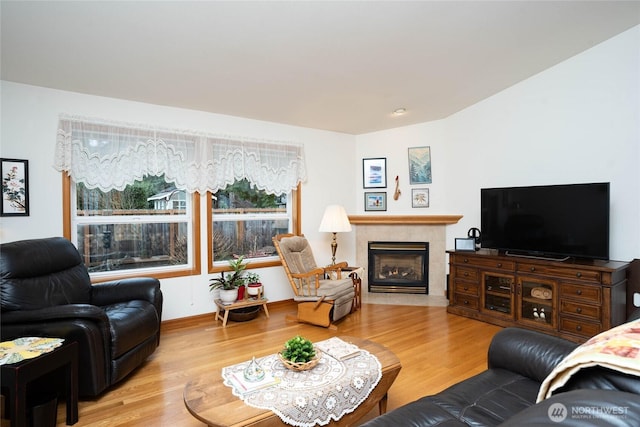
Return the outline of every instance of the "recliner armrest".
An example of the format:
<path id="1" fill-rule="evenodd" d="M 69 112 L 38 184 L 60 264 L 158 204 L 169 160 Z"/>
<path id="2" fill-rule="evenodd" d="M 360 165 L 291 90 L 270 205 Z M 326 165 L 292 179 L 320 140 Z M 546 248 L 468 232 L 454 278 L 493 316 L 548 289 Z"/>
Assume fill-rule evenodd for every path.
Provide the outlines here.
<path id="1" fill-rule="evenodd" d="M 35 323 L 41 323 L 49 321 L 68 319 L 72 320 L 81 319 L 87 319 L 108 325 L 108 319 L 103 310 L 96 306 L 85 304 L 67 304 L 65 305 L 53 306 L 35 310 L 28 310 L 6 311 L 2 313 L 2 325 L 6 326 L 14 324 Z"/>
<path id="2" fill-rule="evenodd" d="M 488 369 L 499 368 L 518 373 L 541 383 L 547 377 L 554 367 L 578 346 L 577 344 L 557 337 L 530 330 L 514 327 L 509 327 L 502 330 L 495 335 L 488 350 Z"/>
<path id="3" fill-rule="evenodd" d="M 154 305 L 160 315 L 162 308 L 162 294 L 159 280 L 151 277 L 137 277 L 92 284 L 92 294 L 91 298 L 92 304 L 103 306 L 135 300 L 144 300 Z"/>

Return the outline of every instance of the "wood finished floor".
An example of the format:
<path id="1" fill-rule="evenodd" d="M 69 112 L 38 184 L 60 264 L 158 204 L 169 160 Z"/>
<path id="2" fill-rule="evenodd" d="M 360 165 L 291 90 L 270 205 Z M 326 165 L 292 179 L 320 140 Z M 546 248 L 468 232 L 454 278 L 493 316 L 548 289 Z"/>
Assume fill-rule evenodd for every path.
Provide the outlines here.
<path id="1" fill-rule="evenodd" d="M 299 334 L 313 341 L 318 341 L 337 335 L 348 335 L 370 339 L 386 346 L 400 358 L 403 368 L 389 392 L 388 409 L 391 410 L 425 395 L 434 393 L 486 369 L 486 355 L 490 340 L 500 327 L 446 313 L 445 307 L 436 307 L 364 304 L 361 310 L 350 315 L 340 323 L 337 331 L 287 321 L 284 315 L 296 313 L 293 302 L 280 302 L 268 305 L 271 316 L 268 320 L 263 314 L 250 322 L 230 322 L 226 328 L 215 322 L 213 315 L 171 321 L 163 323 L 161 345 L 143 366 L 95 400 L 81 400 L 79 406 L 80 419 L 76 426 L 146 426 L 199 427 L 204 425 L 189 414 L 183 403 L 183 390 L 186 383 L 204 373 L 251 358 L 277 352 L 288 338 Z M 65 426 L 65 404 L 60 404 L 58 410 L 58 426 Z M 373 410 L 361 422 L 373 418 L 378 412 Z M 4 419 L 1 426 L 10 425 Z"/>

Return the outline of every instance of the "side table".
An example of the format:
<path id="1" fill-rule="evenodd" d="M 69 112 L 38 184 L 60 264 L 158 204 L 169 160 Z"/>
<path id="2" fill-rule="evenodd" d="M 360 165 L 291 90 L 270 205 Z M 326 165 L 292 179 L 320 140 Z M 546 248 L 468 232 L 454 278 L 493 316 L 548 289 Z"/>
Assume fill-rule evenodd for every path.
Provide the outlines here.
<path id="1" fill-rule="evenodd" d="M 269 318 L 269 313 L 267 307 L 267 298 L 260 297 L 255 299 L 251 298 L 247 298 L 242 300 L 239 300 L 231 304 L 224 304 L 220 299 L 216 299 L 215 302 L 219 310 L 216 313 L 216 321 L 221 318 L 222 322 L 222 327 L 226 327 L 228 319 L 229 311 L 236 309 L 248 307 L 252 307 L 261 305 L 263 307 L 266 317 Z M 222 311 L 224 314 L 220 315 Z"/>
<path id="2" fill-rule="evenodd" d="M 62 368 L 65 372 L 66 416 L 66 425 L 74 425 L 78 420 L 78 344 L 74 341 L 66 343 L 52 351 L 31 359 L 27 359 L 13 364 L 6 364 L 1 366 L 1 383 L 8 391 L 7 401 L 10 409 L 11 427 L 20 427 L 27 426 L 27 397 L 28 383 L 46 374 Z"/>

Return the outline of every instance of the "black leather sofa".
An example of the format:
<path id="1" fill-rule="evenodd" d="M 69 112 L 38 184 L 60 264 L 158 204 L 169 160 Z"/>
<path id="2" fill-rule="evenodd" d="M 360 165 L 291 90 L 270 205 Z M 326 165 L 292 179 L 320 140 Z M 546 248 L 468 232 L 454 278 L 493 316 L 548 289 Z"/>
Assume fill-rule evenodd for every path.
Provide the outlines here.
<path id="1" fill-rule="evenodd" d="M 75 246 L 64 238 L 54 237 L 13 242 L 0 244 L 0 299 L 1 303 L 0 336 L 2 341 L 29 336 L 56 337 L 77 342 L 79 347 L 79 394 L 83 397 L 94 397 L 125 377 L 144 362 L 155 350 L 159 344 L 163 298 L 159 281 L 153 278 L 135 278 L 92 284 L 89 275 Z"/>
<path id="2" fill-rule="evenodd" d="M 495 335 L 488 350 L 488 370 L 454 385 L 437 394 L 424 397 L 371 420 L 363 425 L 367 427 L 428 426 L 504 426 L 515 427 L 553 425 L 572 426 L 595 425 L 632 426 L 640 420 L 640 378 L 601 367 L 582 369 L 551 397 L 536 404 L 537 395 L 543 381 L 562 360 L 576 348 L 577 344 L 552 336 L 530 330 L 512 327 L 501 330 Z M 560 423 L 550 418 L 550 408 L 553 403 L 562 403 L 568 411 L 577 406 L 597 411 L 605 407 L 624 413 L 612 414 L 596 414 L 588 419 L 584 417 L 568 417 Z"/>

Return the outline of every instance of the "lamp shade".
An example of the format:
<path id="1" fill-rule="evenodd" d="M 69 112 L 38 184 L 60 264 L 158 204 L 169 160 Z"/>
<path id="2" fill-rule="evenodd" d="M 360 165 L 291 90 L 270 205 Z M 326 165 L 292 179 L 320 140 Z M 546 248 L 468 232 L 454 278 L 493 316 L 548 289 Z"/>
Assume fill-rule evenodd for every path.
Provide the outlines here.
<path id="1" fill-rule="evenodd" d="M 339 205 L 330 205 L 326 207 L 319 229 L 319 232 L 331 232 L 335 233 L 340 232 L 351 232 L 351 225 L 343 207 Z"/>

